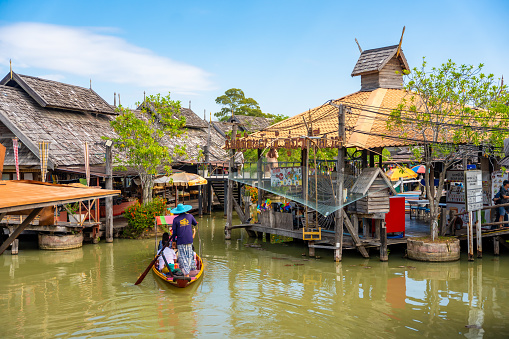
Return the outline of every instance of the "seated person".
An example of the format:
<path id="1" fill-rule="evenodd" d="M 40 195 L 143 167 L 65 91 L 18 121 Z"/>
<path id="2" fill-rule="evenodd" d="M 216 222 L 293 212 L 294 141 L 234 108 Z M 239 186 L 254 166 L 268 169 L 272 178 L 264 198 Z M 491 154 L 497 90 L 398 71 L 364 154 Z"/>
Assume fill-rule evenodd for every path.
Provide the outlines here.
<path id="1" fill-rule="evenodd" d="M 167 237 L 169 240 L 169 234 L 168 232 L 164 232 L 163 235 L 163 240 L 160 241 L 158 245 L 158 251 L 161 251 L 163 244 L 164 239 Z"/>
<path id="2" fill-rule="evenodd" d="M 158 269 L 163 273 L 168 273 L 170 269 L 174 270 L 174 265 L 175 261 L 177 258 L 174 251 L 168 246 L 166 246 L 162 252 L 158 259 Z M 162 241 L 165 245 L 169 243 L 169 234 L 167 233 L 166 232 L 164 236 L 163 234 L 163 239 Z M 170 266 L 169 269 L 166 263 Z"/>

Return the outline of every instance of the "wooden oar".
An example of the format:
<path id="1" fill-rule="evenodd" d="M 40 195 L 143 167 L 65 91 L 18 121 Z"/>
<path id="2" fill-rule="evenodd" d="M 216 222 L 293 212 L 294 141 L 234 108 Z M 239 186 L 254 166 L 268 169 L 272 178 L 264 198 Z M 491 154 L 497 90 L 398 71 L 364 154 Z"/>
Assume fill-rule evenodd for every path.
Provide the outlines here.
<path id="1" fill-rule="evenodd" d="M 151 262 L 144 272 L 142 274 L 135 283 L 135 285 L 136 285 L 140 284 L 151 269 L 155 263 L 158 258 L 161 254 L 165 247 L 167 247 L 168 244 L 164 245 L 163 246 L 163 247 Z"/>

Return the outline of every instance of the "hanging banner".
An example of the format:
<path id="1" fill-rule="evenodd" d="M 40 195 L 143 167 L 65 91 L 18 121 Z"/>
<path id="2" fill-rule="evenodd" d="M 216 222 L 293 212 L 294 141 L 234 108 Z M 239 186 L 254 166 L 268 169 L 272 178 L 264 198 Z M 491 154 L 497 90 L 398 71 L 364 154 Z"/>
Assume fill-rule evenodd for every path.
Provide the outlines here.
<path id="1" fill-rule="evenodd" d="M 19 150 L 18 142 L 18 138 L 13 138 L 12 140 L 13 144 L 14 156 L 15 160 L 16 178 L 16 180 L 20 180 L 19 163 L 19 158 L 18 154 L 19 154 L 18 150 Z"/>
<path id="2" fill-rule="evenodd" d="M 85 142 L 85 162 L 86 180 L 87 186 L 90 186 L 90 172 L 89 155 L 89 151 L 88 142 Z"/>
<path id="3" fill-rule="evenodd" d="M 43 142 L 38 142 L 39 150 L 39 156 L 41 168 L 41 181 L 44 182 L 46 181 L 47 169 L 48 158 L 49 152 L 49 145 L 50 143 L 46 141 L 41 141 Z"/>
<path id="4" fill-rule="evenodd" d="M 271 168 L 271 187 L 290 186 L 298 186 L 302 185 L 302 167 L 287 167 L 281 168 Z"/>

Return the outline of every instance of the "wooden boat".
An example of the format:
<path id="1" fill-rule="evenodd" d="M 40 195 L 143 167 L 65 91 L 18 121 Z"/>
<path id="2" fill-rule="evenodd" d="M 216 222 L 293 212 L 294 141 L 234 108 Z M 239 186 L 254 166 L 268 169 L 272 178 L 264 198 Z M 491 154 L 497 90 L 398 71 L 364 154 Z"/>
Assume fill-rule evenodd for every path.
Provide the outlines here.
<path id="1" fill-rule="evenodd" d="M 168 274 L 161 273 L 156 267 L 158 265 L 153 265 L 152 269 L 156 276 L 165 282 L 169 284 L 177 287 L 182 288 L 186 287 L 196 282 L 202 277 L 204 269 L 204 265 L 202 260 L 197 254 L 197 270 L 191 272 L 190 277 L 176 276 L 172 277 Z"/>

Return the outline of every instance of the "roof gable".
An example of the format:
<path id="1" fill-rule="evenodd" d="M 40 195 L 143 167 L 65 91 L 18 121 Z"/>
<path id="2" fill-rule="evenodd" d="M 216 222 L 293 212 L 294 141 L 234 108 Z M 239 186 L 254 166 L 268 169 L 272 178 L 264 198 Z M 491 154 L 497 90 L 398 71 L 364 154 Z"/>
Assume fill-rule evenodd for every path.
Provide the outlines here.
<path id="1" fill-rule="evenodd" d="M 351 76 L 356 76 L 364 74 L 379 72 L 387 63 L 391 59 L 396 56 L 398 49 L 398 45 L 393 45 L 395 46 L 391 46 L 367 50 L 364 50 L 361 54 L 353 70 Z M 410 69 L 407 62 L 402 50 L 401 49 L 397 58 L 401 64 L 402 68 L 408 70 Z"/>
<path id="2" fill-rule="evenodd" d="M 22 75 L 12 72 L 12 79 L 10 72 L 0 81 L 0 85 L 4 85 L 12 87 L 20 87 L 26 92 L 40 105 L 47 108 L 54 108 L 75 111 L 105 114 L 116 114 L 107 102 L 94 91 L 90 89 L 49 80 L 30 76 Z"/>

